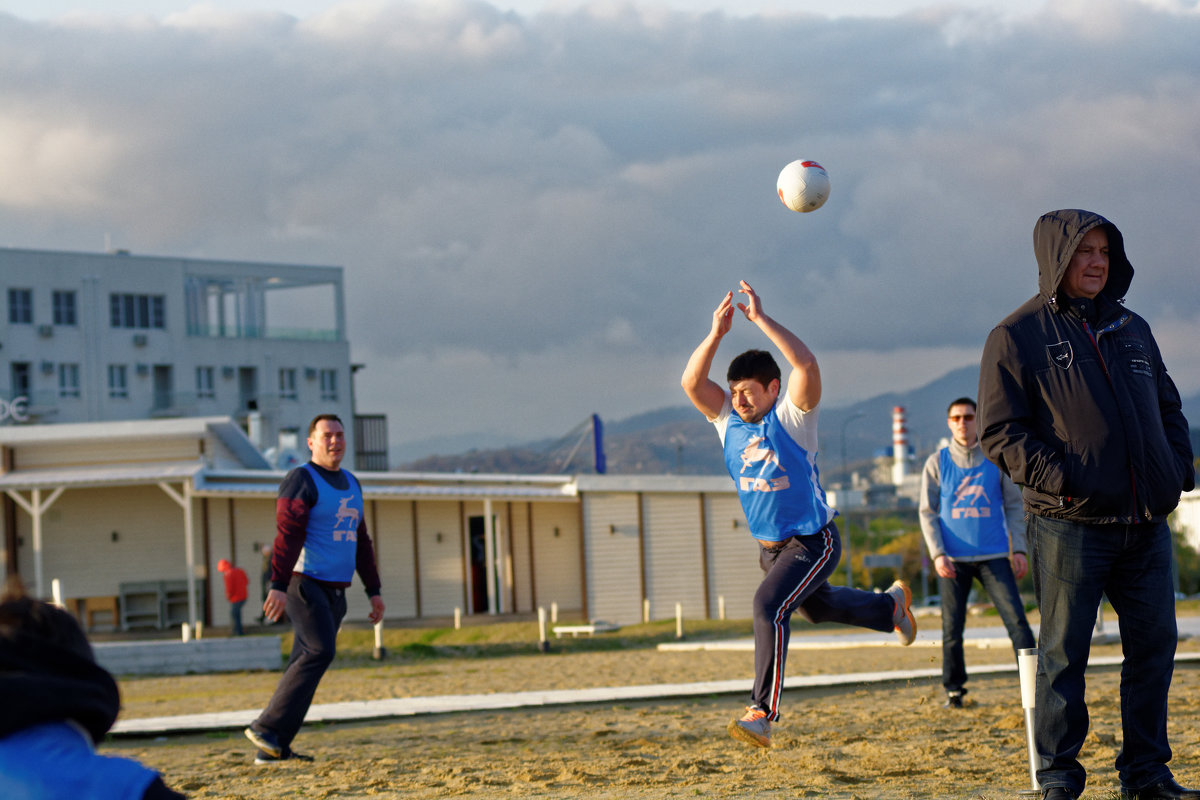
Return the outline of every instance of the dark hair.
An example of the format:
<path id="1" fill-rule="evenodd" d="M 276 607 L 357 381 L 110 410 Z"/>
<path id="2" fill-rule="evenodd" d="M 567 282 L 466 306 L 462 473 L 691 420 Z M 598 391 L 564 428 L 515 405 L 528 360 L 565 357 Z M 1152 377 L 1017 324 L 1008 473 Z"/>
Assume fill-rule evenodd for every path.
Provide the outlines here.
<path id="1" fill-rule="evenodd" d="M 29 596 L 19 577 L 10 574 L 5 583 L 0 598 L 0 641 L 6 642 L 15 641 L 21 633 L 61 647 L 88 661 L 94 660 L 91 647 L 83 631 L 72 615 L 63 610 Z"/>
<path id="2" fill-rule="evenodd" d="M 326 421 L 336 422 L 344 428 L 344 424 L 340 418 L 335 414 L 329 413 L 323 413 L 325 414 L 320 414 L 313 418 L 308 429 L 308 437 L 311 437 L 319 422 Z"/>
<path id="3" fill-rule="evenodd" d="M 732 360 L 727 371 L 727 382 L 731 383 L 743 380 L 751 379 L 757 381 L 765 388 L 773 381 L 781 380 L 781 371 L 773 356 L 767 351 L 752 349 L 737 356 Z"/>
<path id="4" fill-rule="evenodd" d="M 949 404 L 947 408 L 947 415 L 949 416 L 951 409 L 956 405 L 969 405 L 973 411 L 977 411 L 977 407 L 976 403 L 972 398 L 966 397 L 960 397 Z"/>

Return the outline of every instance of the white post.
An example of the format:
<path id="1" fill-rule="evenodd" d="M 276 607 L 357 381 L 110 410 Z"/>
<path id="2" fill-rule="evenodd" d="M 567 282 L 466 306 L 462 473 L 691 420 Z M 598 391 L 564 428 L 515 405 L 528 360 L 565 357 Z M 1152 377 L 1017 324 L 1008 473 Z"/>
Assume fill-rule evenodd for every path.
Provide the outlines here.
<path id="1" fill-rule="evenodd" d="M 557 624 L 558 620 L 558 610 L 557 601 L 551 603 L 550 615 L 550 619 L 551 623 Z"/>
<path id="2" fill-rule="evenodd" d="M 461 628 L 461 608 L 457 607 L 454 610 L 454 628 L 457 630 Z"/>
<path id="3" fill-rule="evenodd" d="M 202 639 L 203 633 L 203 622 L 198 620 L 195 624 L 195 639 L 198 640 Z"/>
<path id="4" fill-rule="evenodd" d="M 1018 649 L 1017 657 L 1020 680 L 1022 701 L 1024 712 L 1031 786 L 1031 790 L 1024 790 L 1020 794 L 1040 797 L 1040 788 L 1037 778 L 1037 769 L 1039 760 L 1034 737 L 1036 694 L 1036 680 L 1038 653 L 1036 648 Z"/>
<path id="5" fill-rule="evenodd" d="M 185 622 L 181 624 L 181 639 L 184 643 L 191 641 L 191 628 L 189 624 Z"/>
<path id="6" fill-rule="evenodd" d="M 723 621 L 726 619 L 726 615 L 725 598 L 722 594 L 718 598 L 718 603 L 719 619 Z"/>
<path id="7" fill-rule="evenodd" d="M 538 622 L 539 650 L 542 652 L 548 652 L 549 648 L 547 636 L 546 611 L 544 607 L 538 606 Z"/>
<path id="8" fill-rule="evenodd" d="M 650 620 L 650 602 L 648 598 L 643 598 L 643 623 L 648 623 Z"/>
<path id="9" fill-rule="evenodd" d="M 676 618 L 676 639 L 682 639 L 684 635 L 683 632 L 683 616 L 682 603 L 678 602 L 675 604 Z"/>
<path id="10" fill-rule="evenodd" d="M 383 620 L 374 623 L 374 644 L 373 659 L 380 660 L 385 656 L 385 650 L 383 646 Z"/>
<path id="11" fill-rule="evenodd" d="M 62 599 L 61 581 L 57 578 L 51 580 L 52 598 L 52 602 L 56 607 L 66 609 Z"/>

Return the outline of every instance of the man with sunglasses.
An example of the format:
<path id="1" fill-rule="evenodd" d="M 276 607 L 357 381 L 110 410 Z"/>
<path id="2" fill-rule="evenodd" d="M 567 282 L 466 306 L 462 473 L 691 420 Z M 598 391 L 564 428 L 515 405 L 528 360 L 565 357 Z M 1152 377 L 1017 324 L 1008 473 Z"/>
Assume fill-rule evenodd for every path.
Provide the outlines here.
<path id="1" fill-rule="evenodd" d="M 947 695 L 946 708 L 962 708 L 967 678 L 963 646 L 968 597 L 973 584 L 977 579 L 991 599 L 1004 624 L 1015 650 L 1035 647 L 1035 639 L 1026 618 L 1017 583 L 1028 571 L 1021 495 L 1014 483 L 983 455 L 976 431 L 976 403 L 964 396 L 950 403 L 946 420 L 952 436 L 950 443 L 928 457 L 923 471 L 919 510 L 922 532 L 938 578 L 942 614 L 943 684 Z"/>

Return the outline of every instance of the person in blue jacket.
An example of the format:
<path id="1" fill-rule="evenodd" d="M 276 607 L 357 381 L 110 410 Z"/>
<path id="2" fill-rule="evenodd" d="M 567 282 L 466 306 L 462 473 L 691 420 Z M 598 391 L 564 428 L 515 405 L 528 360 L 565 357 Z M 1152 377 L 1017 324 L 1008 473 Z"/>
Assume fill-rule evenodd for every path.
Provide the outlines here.
<path id="1" fill-rule="evenodd" d="M 112 676 L 95 662 L 91 646 L 75 619 L 67 612 L 28 596 L 18 579 L 9 578 L 0 599 L 0 796 L 6 800 L 179 800 L 185 796 L 168 788 L 158 773 L 131 759 L 98 754 L 95 748 L 116 721 L 120 706 L 118 686 Z"/>

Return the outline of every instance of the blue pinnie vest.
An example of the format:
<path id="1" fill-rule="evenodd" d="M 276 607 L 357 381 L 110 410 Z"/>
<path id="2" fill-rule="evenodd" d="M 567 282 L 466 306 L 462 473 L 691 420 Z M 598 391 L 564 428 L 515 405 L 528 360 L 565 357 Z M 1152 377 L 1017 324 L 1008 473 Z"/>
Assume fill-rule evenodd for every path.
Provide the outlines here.
<path id="1" fill-rule="evenodd" d="M 939 451 L 940 487 L 940 502 L 939 521 L 941 525 L 945 552 L 951 559 L 958 558 L 970 559 L 974 557 L 1007 553 L 1009 548 L 1008 535 L 1004 515 L 1000 472 L 994 464 L 985 459 L 978 466 L 967 468 L 956 465 L 947 447 Z"/>
<path id="2" fill-rule="evenodd" d="M 126 800 L 142 797 L 148 787 L 158 776 L 156 772 L 131 759 L 95 754 L 88 735 L 68 721 L 45 722 L 0 738 L 0 796 L 8 800 L 77 800 L 84 797 L 90 800 Z"/>
<path id="3" fill-rule="evenodd" d="M 304 464 L 318 492 L 318 502 L 310 509 L 304 545 L 293 571 L 324 581 L 348 584 L 352 579 L 356 565 L 357 549 L 357 531 L 364 509 L 361 489 L 355 477 L 347 471 L 342 471 L 348 478 L 347 490 L 341 491 L 329 484 L 311 464 Z"/>
<path id="4" fill-rule="evenodd" d="M 810 453 L 791 437 L 777 416 L 777 407 L 773 407 L 759 423 L 745 423 L 734 410 L 730 412 L 724 436 L 724 455 L 727 468 L 736 485 L 739 498 L 753 537 L 766 541 L 783 541 L 793 536 L 815 534 L 833 520 L 837 513 L 828 504 L 820 484 L 814 453 Z"/>

